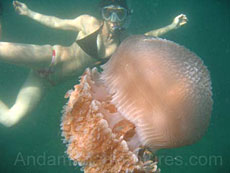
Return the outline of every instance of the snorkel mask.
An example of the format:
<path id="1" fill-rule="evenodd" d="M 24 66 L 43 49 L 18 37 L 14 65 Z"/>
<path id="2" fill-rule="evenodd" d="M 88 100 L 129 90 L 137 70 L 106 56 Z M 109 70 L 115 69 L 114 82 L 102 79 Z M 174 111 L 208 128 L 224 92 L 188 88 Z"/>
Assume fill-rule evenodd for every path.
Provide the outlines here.
<path id="1" fill-rule="evenodd" d="M 126 9 L 123 7 L 111 5 L 107 6 L 102 8 L 102 16 L 104 20 L 114 22 L 114 23 L 117 22 L 123 22 L 126 18 L 128 14 L 127 9 Z"/>
<path id="2" fill-rule="evenodd" d="M 101 14 L 104 20 L 110 23 L 112 32 L 117 32 L 125 29 L 126 26 L 127 28 L 127 21 L 128 17 L 131 13 L 131 11 L 128 7 L 126 3 L 126 0 L 102 0 L 100 5 L 101 7 Z"/>

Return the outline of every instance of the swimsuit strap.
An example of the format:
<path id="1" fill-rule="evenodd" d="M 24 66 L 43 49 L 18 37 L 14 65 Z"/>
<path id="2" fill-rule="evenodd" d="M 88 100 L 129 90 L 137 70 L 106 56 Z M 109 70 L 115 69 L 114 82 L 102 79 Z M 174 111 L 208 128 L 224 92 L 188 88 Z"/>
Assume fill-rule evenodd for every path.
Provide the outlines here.
<path id="1" fill-rule="evenodd" d="M 56 84 L 50 79 L 50 75 L 54 73 L 55 72 L 54 67 L 56 59 L 56 53 L 54 49 L 52 51 L 52 57 L 51 62 L 49 66 L 49 67 L 44 68 L 37 70 L 37 74 L 42 78 L 47 80 L 52 86 Z"/>

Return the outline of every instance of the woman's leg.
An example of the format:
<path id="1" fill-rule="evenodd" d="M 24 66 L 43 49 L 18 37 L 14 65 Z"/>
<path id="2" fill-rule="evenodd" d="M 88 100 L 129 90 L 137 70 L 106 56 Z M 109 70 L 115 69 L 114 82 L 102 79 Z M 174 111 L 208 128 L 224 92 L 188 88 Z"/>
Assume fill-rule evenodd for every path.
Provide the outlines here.
<path id="1" fill-rule="evenodd" d="M 27 79 L 22 87 L 19 92 L 14 105 L 10 108 L 8 108 L 0 99 L 0 124 L 2 124 L 8 127 L 12 126 L 15 124 L 22 118 L 26 115 L 30 113 L 37 105 L 40 101 L 45 88 L 44 85 L 44 80 L 39 77 L 32 71 L 31 71 Z"/>
<path id="2" fill-rule="evenodd" d="M 0 61 L 4 61 L 4 62 L 13 64 L 26 66 L 32 68 L 38 68 L 45 67 L 49 66 L 52 60 L 52 46 L 48 45 L 41 45 L 43 46 L 38 45 L 24 44 L 14 43 L 4 42 L 0 42 Z"/>

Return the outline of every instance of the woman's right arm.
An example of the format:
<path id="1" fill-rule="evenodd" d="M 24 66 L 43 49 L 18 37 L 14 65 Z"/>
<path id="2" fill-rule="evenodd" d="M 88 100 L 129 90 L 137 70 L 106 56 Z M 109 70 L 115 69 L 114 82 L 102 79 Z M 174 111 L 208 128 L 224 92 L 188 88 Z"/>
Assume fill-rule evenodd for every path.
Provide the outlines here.
<path id="1" fill-rule="evenodd" d="M 56 18 L 58 17 L 44 15 L 33 11 L 28 8 L 25 4 L 18 1 L 13 1 L 13 5 L 17 13 L 21 15 L 27 16 L 32 19 L 46 26 L 57 29 L 67 30 L 71 30 L 79 32 L 80 31 L 82 27 L 81 25 L 82 21 L 80 17 L 79 17 L 75 19 L 62 19 Z"/>

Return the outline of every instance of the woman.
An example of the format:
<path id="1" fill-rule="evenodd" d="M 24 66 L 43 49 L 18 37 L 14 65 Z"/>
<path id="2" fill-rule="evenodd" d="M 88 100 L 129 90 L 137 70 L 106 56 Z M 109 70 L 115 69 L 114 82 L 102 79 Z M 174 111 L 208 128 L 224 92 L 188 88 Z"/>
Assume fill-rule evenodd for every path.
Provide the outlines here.
<path id="1" fill-rule="evenodd" d="M 4 42 L 0 42 L 0 61 L 25 66 L 31 69 L 28 77 L 18 94 L 14 105 L 10 108 L 0 100 L 0 123 L 8 127 L 12 126 L 18 122 L 23 117 L 32 111 L 40 101 L 47 85 L 51 86 L 51 87 L 68 78 L 82 73 L 86 67 L 101 63 L 113 54 L 117 48 L 121 40 L 122 35 L 124 32 L 127 20 L 131 13 L 131 11 L 127 5 L 126 0 L 101 0 L 100 5 L 101 13 L 103 20 L 99 20 L 92 16 L 86 15 L 82 15 L 74 19 L 60 19 L 52 16 L 48 16 L 32 11 L 23 3 L 17 1 L 13 1 L 13 5 L 17 13 L 28 17 L 42 24 L 55 29 L 70 30 L 77 32 L 76 41 L 71 46 L 67 47 L 56 45 L 35 45 L 23 44 Z M 172 24 L 157 30 L 154 30 L 146 33 L 146 35 L 159 36 L 171 30 L 176 29 L 183 25 L 188 21 L 185 15 L 179 15 L 173 20 Z"/>

